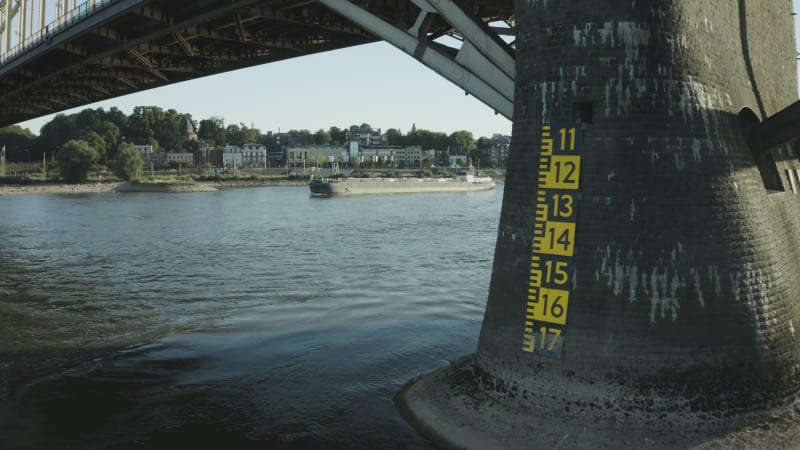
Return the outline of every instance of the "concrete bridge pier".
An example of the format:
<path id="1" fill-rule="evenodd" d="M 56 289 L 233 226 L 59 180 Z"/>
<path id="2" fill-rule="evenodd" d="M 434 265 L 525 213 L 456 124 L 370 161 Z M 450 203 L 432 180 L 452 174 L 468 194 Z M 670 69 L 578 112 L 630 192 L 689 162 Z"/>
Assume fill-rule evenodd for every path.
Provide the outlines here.
<path id="1" fill-rule="evenodd" d="M 686 448 L 699 447 L 790 448 L 800 442 L 800 420 L 795 408 L 800 378 L 800 165 L 795 148 L 788 146 L 759 151 L 748 145 L 750 127 L 797 100 L 797 88 L 791 0 L 704 2 L 688 0 L 516 0 L 517 62 L 513 139 L 489 296 L 477 353 L 410 383 L 398 397 L 398 405 L 413 425 L 439 443 L 466 448 Z"/>

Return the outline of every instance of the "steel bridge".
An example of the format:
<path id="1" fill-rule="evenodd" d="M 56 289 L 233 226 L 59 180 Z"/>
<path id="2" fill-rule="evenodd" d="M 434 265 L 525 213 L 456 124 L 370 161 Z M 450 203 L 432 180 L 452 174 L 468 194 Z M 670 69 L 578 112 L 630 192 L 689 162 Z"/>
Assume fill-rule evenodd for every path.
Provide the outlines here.
<path id="1" fill-rule="evenodd" d="M 0 0 L 0 127 L 93 102 L 218 73 L 381 40 L 385 40 L 404 51 L 508 118 L 512 117 L 514 84 L 514 20 L 512 0 L 370 0 L 353 3 L 347 0 L 202 0 L 198 1 L 154 0 L 90 0 L 79 3 L 74 0 Z"/>

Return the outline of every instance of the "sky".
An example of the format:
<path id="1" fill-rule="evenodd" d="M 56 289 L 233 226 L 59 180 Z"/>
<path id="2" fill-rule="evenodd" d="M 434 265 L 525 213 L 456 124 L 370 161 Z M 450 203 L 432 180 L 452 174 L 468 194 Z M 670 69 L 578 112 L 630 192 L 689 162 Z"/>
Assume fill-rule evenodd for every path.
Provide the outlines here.
<path id="1" fill-rule="evenodd" d="M 197 121 L 214 116 L 224 117 L 226 125 L 243 123 L 260 129 L 262 133 L 303 129 L 314 131 L 335 126 L 342 128 L 355 124 L 369 123 L 373 128 L 396 128 L 407 134 L 414 124 L 418 128 L 449 133 L 459 130 L 471 131 L 476 138 L 497 133 L 511 135 L 511 121 L 500 115 L 495 115 L 493 110 L 409 56 L 388 44 L 380 42 L 277 62 L 153 89 L 64 111 L 67 115 L 89 107 L 110 109 L 113 105 L 129 115 L 136 106 L 151 105 L 190 114 Z M 38 134 L 40 128 L 54 117 L 50 115 L 19 124 Z"/>
<path id="2" fill-rule="evenodd" d="M 497 133 L 511 135 L 511 122 L 459 88 L 401 51 L 384 42 L 380 42 L 272 63 L 141 92 L 68 110 L 62 113 L 70 114 L 89 107 L 110 109 L 113 105 L 129 115 L 135 106 L 152 105 L 191 114 L 196 121 L 215 116 L 223 117 L 226 125 L 243 123 L 258 128 L 264 133 L 302 129 L 314 131 L 335 126 L 342 128 L 365 123 L 380 129 L 396 128 L 407 134 L 414 124 L 419 128 L 449 133 L 459 130 L 470 130 L 476 138 Z M 19 124 L 38 134 L 41 126 L 51 120 L 53 114 Z M 795 16 L 795 42 L 800 36 L 800 16 Z M 794 11 L 800 12 L 800 0 L 792 0 Z"/>

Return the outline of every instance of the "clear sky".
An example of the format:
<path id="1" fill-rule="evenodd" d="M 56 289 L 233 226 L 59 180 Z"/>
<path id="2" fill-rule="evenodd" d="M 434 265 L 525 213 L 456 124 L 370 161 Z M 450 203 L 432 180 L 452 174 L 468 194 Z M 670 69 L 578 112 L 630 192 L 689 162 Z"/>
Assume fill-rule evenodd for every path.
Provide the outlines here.
<path id="1" fill-rule="evenodd" d="M 404 53 L 385 43 L 374 43 L 250 68 L 142 92 L 65 111 L 68 114 L 89 107 L 117 107 L 128 115 L 136 105 L 153 105 L 190 114 L 198 121 L 213 116 L 223 116 L 226 124 L 241 123 L 259 128 L 262 132 L 305 128 L 314 131 L 332 126 L 345 127 L 366 122 L 376 128 L 396 128 L 407 134 L 413 124 L 420 128 L 450 133 L 462 129 L 472 131 L 476 138 L 496 133 L 511 134 L 511 122 L 446 80 Z M 21 123 L 38 134 L 42 125 L 52 119 L 52 115 Z M 795 41 L 800 35 L 800 16 L 795 16 Z M 800 0 L 792 0 L 794 11 L 800 12 Z"/>

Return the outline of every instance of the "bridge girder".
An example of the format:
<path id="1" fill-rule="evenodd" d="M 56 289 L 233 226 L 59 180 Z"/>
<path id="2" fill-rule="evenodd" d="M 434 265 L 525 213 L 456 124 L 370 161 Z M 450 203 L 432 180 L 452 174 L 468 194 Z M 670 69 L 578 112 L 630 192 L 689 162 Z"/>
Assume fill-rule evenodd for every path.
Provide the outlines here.
<path id="1" fill-rule="evenodd" d="M 382 38 L 359 23 L 324 5 L 324 1 L 250 0 L 207 0 L 200 2 L 157 0 L 119 0 L 97 7 L 95 12 L 67 26 L 53 27 L 24 52 L 0 62 L 0 126 L 6 125 L 76 106 L 199 77 L 339 48 L 373 42 Z M 422 11 L 421 0 L 370 0 L 363 3 L 370 13 L 389 20 L 402 30 L 412 27 Z M 459 7 L 477 22 L 512 18 L 514 2 L 486 0 L 477 2 L 466 0 Z M 441 17 L 428 21 L 426 30 L 429 39 L 461 32 Z M 437 43 L 429 43 L 431 48 L 455 61 L 459 52 L 440 49 Z M 490 27 L 480 24 L 485 31 Z"/>

